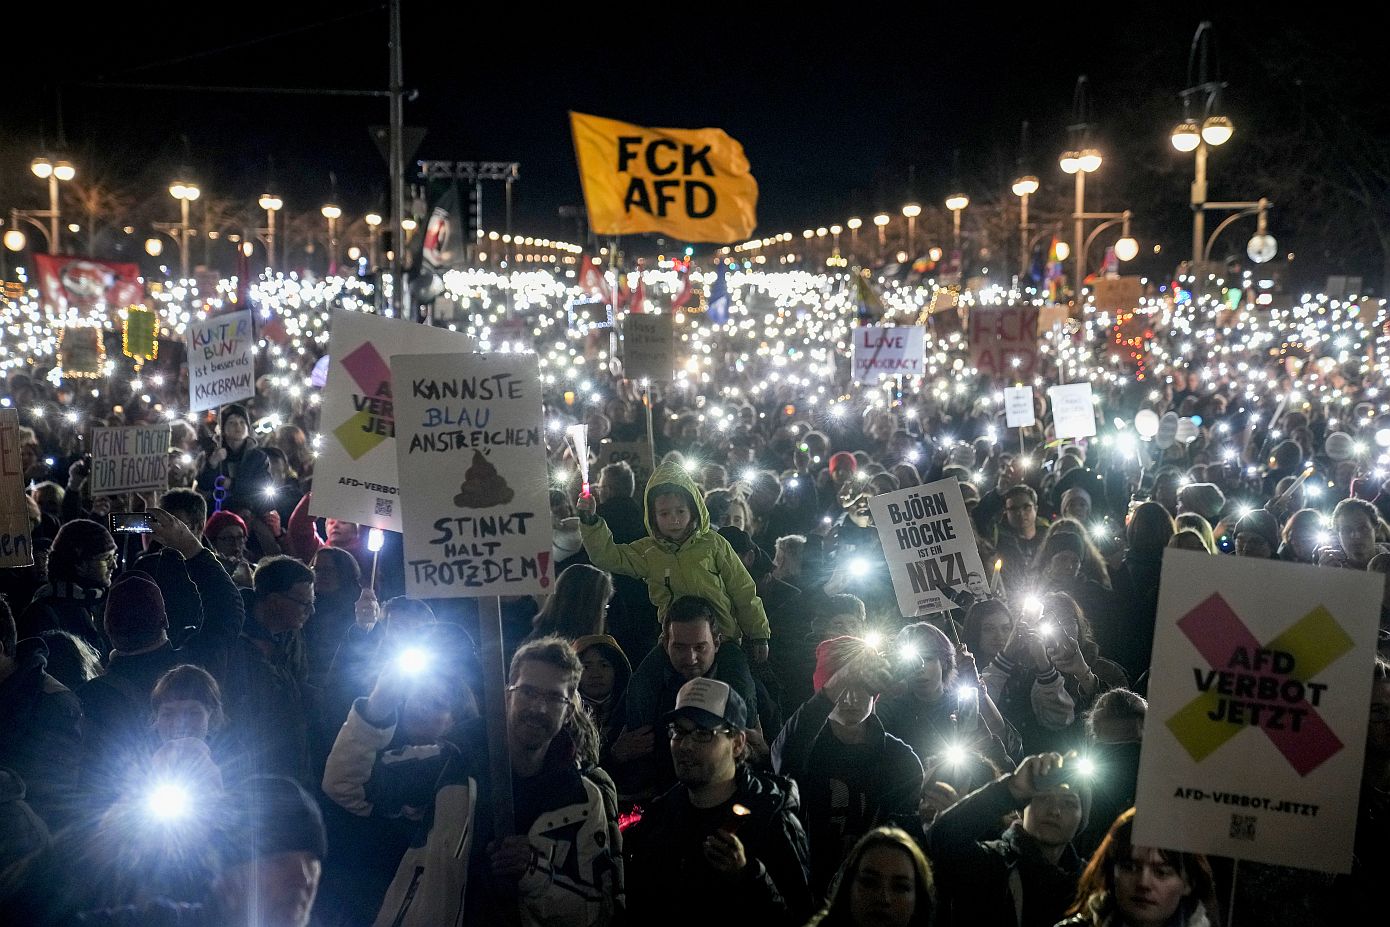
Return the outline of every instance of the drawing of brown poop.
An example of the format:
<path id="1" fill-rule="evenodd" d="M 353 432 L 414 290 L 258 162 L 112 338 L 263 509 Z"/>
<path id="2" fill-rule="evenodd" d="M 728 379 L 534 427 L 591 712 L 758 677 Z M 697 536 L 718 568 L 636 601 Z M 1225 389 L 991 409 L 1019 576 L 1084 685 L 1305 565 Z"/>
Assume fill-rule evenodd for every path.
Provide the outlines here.
<path id="1" fill-rule="evenodd" d="M 454 504 L 459 507 L 468 508 L 486 508 L 509 503 L 514 497 L 514 491 L 496 469 L 479 450 L 475 450 L 471 464 L 465 474 L 465 479 L 458 494 L 454 498 Z"/>

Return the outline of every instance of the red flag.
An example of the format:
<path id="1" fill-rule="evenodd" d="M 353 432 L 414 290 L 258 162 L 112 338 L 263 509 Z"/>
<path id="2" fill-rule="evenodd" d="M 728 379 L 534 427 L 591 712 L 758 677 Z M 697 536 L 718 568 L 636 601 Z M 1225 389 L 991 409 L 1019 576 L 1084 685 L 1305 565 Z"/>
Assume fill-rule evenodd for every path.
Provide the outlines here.
<path id="1" fill-rule="evenodd" d="M 39 254 L 34 256 L 43 300 L 48 310 L 59 313 L 73 308 L 86 316 L 102 304 L 109 313 L 141 301 L 145 298 L 145 287 L 139 278 L 139 266 L 133 263 L 114 263 L 74 257 L 63 257 Z"/>
<path id="2" fill-rule="evenodd" d="M 605 301 L 611 301 L 612 299 L 607 283 L 600 269 L 588 255 L 581 255 L 577 284 L 583 292 L 597 295 Z"/>

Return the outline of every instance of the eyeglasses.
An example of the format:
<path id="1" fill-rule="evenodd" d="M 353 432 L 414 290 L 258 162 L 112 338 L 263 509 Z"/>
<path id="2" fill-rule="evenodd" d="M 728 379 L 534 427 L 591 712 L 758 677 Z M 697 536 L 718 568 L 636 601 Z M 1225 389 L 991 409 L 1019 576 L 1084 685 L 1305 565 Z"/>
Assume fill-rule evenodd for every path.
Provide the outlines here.
<path id="1" fill-rule="evenodd" d="M 284 598 L 296 604 L 304 611 L 313 611 L 316 603 L 312 599 L 307 601 L 300 599 L 287 593 L 278 593 Z"/>
<path id="2" fill-rule="evenodd" d="M 706 745 L 712 742 L 718 735 L 732 735 L 732 730 L 724 727 L 713 729 L 696 728 L 687 730 L 671 723 L 668 727 L 668 738 L 674 743 L 688 738 L 693 742 L 700 745 Z"/>
<path id="3" fill-rule="evenodd" d="M 90 559 L 95 562 L 104 563 L 115 564 L 119 561 L 119 557 L 116 551 L 108 551 L 100 554 L 93 555 Z"/>
<path id="4" fill-rule="evenodd" d="M 519 683 L 507 686 L 508 693 L 515 693 L 531 703 L 558 710 L 570 704 L 571 696 L 551 691 L 545 691 L 529 685 Z"/>

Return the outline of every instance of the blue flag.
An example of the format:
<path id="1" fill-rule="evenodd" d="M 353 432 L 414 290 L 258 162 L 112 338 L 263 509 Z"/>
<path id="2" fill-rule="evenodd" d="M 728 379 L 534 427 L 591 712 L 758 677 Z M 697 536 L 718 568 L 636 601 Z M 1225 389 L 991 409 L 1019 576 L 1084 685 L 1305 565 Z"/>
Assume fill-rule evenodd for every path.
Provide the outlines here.
<path id="1" fill-rule="evenodd" d="M 716 279 L 711 290 L 707 310 L 707 318 L 713 324 L 723 324 L 727 322 L 730 299 L 725 278 L 726 270 L 726 263 L 721 259 L 717 264 Z"/>

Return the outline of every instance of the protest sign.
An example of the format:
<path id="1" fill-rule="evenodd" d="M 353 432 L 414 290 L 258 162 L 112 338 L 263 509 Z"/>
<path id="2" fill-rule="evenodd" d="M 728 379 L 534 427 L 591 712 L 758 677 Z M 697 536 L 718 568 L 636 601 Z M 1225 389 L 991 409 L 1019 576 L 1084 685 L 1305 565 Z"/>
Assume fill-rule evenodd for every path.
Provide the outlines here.
<path id="1" fill-rule="evenodd" d="M 1163 560 L 1144 736 L 1137 789 L 1134 843 L 1336 873 L 1350 872 L 1369 710 L 1372 667 L 1384 578 L 1378 574 L 1321 568 L 1252 558 L 1218 557 L 1169 548 Z"/>
<path id="2" fill-rule="evenodd" d="M 1137 308 L 1141 299 L 1143 290 L 1140 276 L 1122 276 L 1118 277 L 1099 277 L 1092 282 L 1093 302 L 1092 309 L 1108 311 Z"/>
<path id="3" fill-rule="evenodd" d="M 1037 327 L 1039 314 L 1037 307 L 1021 305 L 998 307 L 974 307 L 969 312 L 969 339 L 970 361 L 982 374 L 997 378 L 1031 380 L 1038 372 L 1039 364 Z"/>
<path id="4" fill-rule="evenodd" d="M 1006 387 L 1003 391 L 1006 420 L 1006 427 L 1011 428 L 1033 426 L 1036 421 L 1033 388 L 1028 385 L 1018 387 Z"/>
<path id="5" fill-rule="evenodd" d="M 160 425 L 105 428 L 99 427 L 93 430 L 91 449 L 92 457 L 90 488 L 94 496 L 153 490 L 163 491 L 168 488 L 168 470 L 171 427 L 167 424 Z"/>
<path id="6" fill-rule="evenodd" d="M 58 350 L 58 360 L 64 379 L 95 379 L 103 374 L 106 361 L 106 352 L 101 328 L 83 323 L 68 323 L 62 328 Z"/>
<path id="7" fill-rule="evenodd" d="M 1056 439 L 1063 439 L 1094 436 L 1097 432 L 1095 414 L 1090 383 L 1076 383 L 1049 387 L 1048 392 L 1052 407 L 1055 435 Z"/>
<path id="8" fill-rule="evenodd" d="M 89 258 L 36 254 L 34 260 L 43 301 L 47 310 L 58 316 L 70 313 L 89 319 L 103 311 L 107 313 L 140 301 L 146 296 L 138 264 L 131 262 L 112 262 L 93 260 Z"/>
<path id="9" fill-rule="evenodd" d="M 590 227 L 595 234 L 616 236 L 655 231 L 683 241 L 724 243 L 746 239 L 755 227 L 758 189 L 741 144 L 720 129 L 651 128 L 571 111 L 572 132 Z"/>
<path id="10" fill-rule="evenodd" d="M 33 565 L 29 512 L 25 498 L 20 440 L 18 410 L 12 408 L 0 409 L 0 567 L 9 568 Z"/>
<path id="11" fill-rule="evenodd" d="M 197 412 L 253 397 L 255 390 L 254 359 L 255 344 L 250 309 L 202 319 L 196 319 L 188 324 L 188 354 L 190 397 L 190 411 Z"/>
<path id="12" fill-rule="evenodd" d="M 888 565 L 902 617 L 910 618 L 954 608 L 954 598 L 967 590 L 986 594 L 987 582 L 969 515 L 957 480 L 948 479 L 871 497 L 869 505 Z"/>
<path id="13" fill-rule="evenodd" d="M 407 594 L 427 598 L 527 595 L 546 591 L 551 585 L 552 529 L 543 425 L 541 385 L 537 355 L 461 354 L 394 355 L 391 359 L 399 433 L 395 445 L 402 491 Z"/>
<path id="14" fill-rule="evenodd" d="M 311 513 L 341 519 L 369 527 L 401 532 L 401 526 L 390 356 L 447 351 L 466 356 L 473 348 L 473 340 L 463 334 L 431 326 L 359 312 L 335 311 L 330 320 L 329 364 L 321 414 L 322 443 L 316 463 Z"/>
<path id="15" fill-rule="evenodd" d="M 675 364 L 674 328 L 672 315 L 634 314 L 628 316 L 623 325 L 623 371 L 626 378 L 632 380 L 647 380 L 660 383 L 671 381 Z"/>
<path id="16" fill-rule="evenodd" d="M 879 326 L 872 325 L 853 328 L 852 364 L 855 382 L 872 382 L 888 377 L 921 375 L 925 372 L 924 328 L 920 326 Z"/>
<path id="17" fill-rule="evenodd" d="M 639 500 L 643 497 L 644 488 L 652 473 L 652 455 L 649 443 L 644 436 L 635 440 L 622 442 L 605 439 L 597 446 L 595 467 L 600 471 L 602 467 L 613 463 L 626 462 L 634 473 L 636 493 Z"/>

